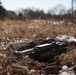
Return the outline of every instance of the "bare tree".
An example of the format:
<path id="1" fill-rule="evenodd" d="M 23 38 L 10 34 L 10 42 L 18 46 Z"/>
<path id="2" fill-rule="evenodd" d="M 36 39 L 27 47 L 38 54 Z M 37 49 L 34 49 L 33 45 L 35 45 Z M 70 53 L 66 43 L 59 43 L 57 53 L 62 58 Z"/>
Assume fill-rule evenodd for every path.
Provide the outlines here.
<path id="1" fill-rule="evenodd" d="M 72 15 L 73 13 L 73 0 L 72 0 L 71 4 L 72 2 L 71 6 L 72 4 Z"/>
<path id="2" fill-rule="evenodd" d="M 73 15 L 74 7 L 74 3 L 76 3 L 76 0 L 71 0 L 72 12 Z"/>
<path id="3" fill-rule="evenodd" d="M 54 14 L 60 15 L 64 15 L 66 13 L 66 9 L 64 5 L 60 4 L 56 5 L 53 9 L 53 11 L 56 13 Z"/>

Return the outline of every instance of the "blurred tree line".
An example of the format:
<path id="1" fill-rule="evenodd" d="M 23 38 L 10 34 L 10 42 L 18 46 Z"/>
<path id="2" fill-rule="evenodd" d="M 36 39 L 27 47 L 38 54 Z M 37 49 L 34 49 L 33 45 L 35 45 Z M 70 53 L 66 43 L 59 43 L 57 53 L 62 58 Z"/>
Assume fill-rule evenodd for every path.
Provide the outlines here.
<path id="1" fill-rule="evenodd" d="M 8 11 L 3 7 L 1 1 L 0 4 L 0 17 L 1 21 L 3 19 L 11 19 L 15 20 L 13 19 L 20 20 L 33 19 L 49 19 L 53 18 L 58 20 L 67 19 L 69 20 L 72 16 L 75 20 L 76 18 L 75 14 L 76 16 L 76 9 L 73 10 L 73 0 L 72 0 L 72 8 L 67 10 L 68 9 L 64 8 L 66 7 L 60 4 L 56 5 L 53 9 L 50 8 L 47 12 L 46 14 L 44 11 L 45 10 L 34 9 L 36 10 L 30 9 L 26 8 L 28 9 L 23 9 L 16 12 L 12 11 Z M 75 2 L 76 0 L 74 0 Z M 18 13 L 18 14 L 17 15 L 17 13 Z"/>

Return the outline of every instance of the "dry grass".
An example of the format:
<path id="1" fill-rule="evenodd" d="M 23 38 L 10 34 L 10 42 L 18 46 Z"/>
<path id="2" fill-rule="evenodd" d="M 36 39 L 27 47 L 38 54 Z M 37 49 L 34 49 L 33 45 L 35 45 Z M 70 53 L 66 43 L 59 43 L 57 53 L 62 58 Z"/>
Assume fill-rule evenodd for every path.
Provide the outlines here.
<path id="1" fill-rule="evenodd" d="M 76 32 L 75 34 L 76 26 L 74 24 L 70 24 L 70 26 L 68 23 L 64 23 L 61 25 L 53 25 L 51 21 L 50 20 L 48 21 L 40 20 L 42 21 L 38 20 L 24 21 L 15 21 L 17 20 L 13 21 L 12 20 L 8 21 L 0 21 L 0 37 L 17 38 L 16 39 L 18 38 L 23 39 L 21 38 L 30 39 L 36 39 L 49 37 L 53 37 L 59 34 L 64 34 L 71 35 L 76 37 Z"/>
<path id="2" fill-rule="evenodd" d="M 0 72 L 1 72 L 0 75 L 1 75 L 2 72 L 6 70 L 9 70 L 9 67 L 10 67 L 10 70 L 12 68 L 13 71 L 15 71 L 13 70 L 14 68 L 12 67 L 13 64 L 11 63 L 11 60 L 13 63 L 19 64 L 19 65 L 23 65 L 23 66 L 26 65 L 26 64 L 29 60 L 27 60 L 23 58 L 23 59 L 18 59 L 15 56 L 13 56 L 13 54 L 12 54 L 13 52 L 12 51 L 6 50 L 4 48 L 8 43 L 12 41 L 13 42 L 19 40 L 27 41 L 28 40 L 28 41 L 31 41 L 31 40 L 43 39 L 43 38 L 52 37 L 52 38 L 60 34 L 65 35 L 66 34 L 66 35 L 70 35 L 76 37 L 76 25 L 72 23 L 65 22 L 59 25 L 57 24 L 57 25 L 52 22 L 57 22 L 57 21 L 51 21 L 51 20 L 30 20 L 30 21 L 20 21 L 19 19 L 18 21 L 14 20 L 12 21 L 12 20 L 7 20 L 7 21 L 0 21 Z M 71 51 L 65 54 L 63 54 L 59 58 L 60 61 L 62 61 L 61 64 L 63 65 L 63 64 L 66 64 L 67 62 L 66 63 L 62 63 L 66 61 L 69 60 L 69 62 L 71 62 L 72 65 L 72 62 L 76 63 L 76 61 L 73 61 L 76 60 L 76 51 L 75 50 L 76 50 L 76 48 L 72 49 Z M 26 71 L 22 69 L 20 69 L 21 70 L 21 72 L 23 71 L 24 72 Z M 20 71 L 17 71 L 18 74 L 16 74 L 16 75 L 19 75 L 19 73 Z M 71 57 L 69 58 L 69 56 Z M 24 60 L 26 60 L 25 62 Z M 22 73 L 20 75 L 22 75 Z M 25 73 L 23 75 L 25 75 Z M 17 63 L 17 62 L 19 62 Z M 18 66 L 16 65 L 16 66 Z M 15 70 L 17 70 L 15 69 Z M 7 71 L 7 72 L 9 72 Z M 69 59 L 68 58 L 69 58 Z M 72 60 L 71 59 L 72 59 Z M 70 61 L 71 60 L 71 61 Z M 18 68 L 17 68 L 18 69 Z M 13 75 L 13 74 L 12 74 Z M 14 75 L 15 75 L 15 74 Z"/>

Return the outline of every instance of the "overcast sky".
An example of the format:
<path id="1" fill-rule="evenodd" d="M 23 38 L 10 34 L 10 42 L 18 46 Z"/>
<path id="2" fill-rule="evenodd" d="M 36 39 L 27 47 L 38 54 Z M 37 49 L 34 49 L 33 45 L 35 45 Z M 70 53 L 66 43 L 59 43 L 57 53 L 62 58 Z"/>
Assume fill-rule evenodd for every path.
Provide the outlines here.
<path id="1" fill-rule="evenodd" d="M 46 11 L 50 8 L 52 8 L 57 5 L 60 4 L 64 5 L 66 8 L 67 9 L 71 8 L 71 0 L 1 0 L 1 2 L 2 2 L 4 7 L 8 10 L 16 10 L 20 8 L 32 8 L 33 7 L 45 10 Z"/>

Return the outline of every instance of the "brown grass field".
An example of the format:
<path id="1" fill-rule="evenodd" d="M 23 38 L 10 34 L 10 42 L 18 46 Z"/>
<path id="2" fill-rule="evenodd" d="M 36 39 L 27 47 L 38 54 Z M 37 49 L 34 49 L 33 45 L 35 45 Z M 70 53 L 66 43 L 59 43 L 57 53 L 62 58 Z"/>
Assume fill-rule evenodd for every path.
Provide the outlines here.
<path id="1" fill-rule="evenodd" d="M 30 61 L 31 63 L 33 62 L 32 59 L 28 58 L 18 58 L 14 56 L 12 50 L 6 50 L 5 48 L 10 42 L 21 41 L 19 40 L 26 41 L 30 41 L 34 40 L 43 39 L 49 37 L 53 38 L 54 37 L 55 37 L 60 34 L 63 35 L 68 35 L 76 37 L 76 24 L 70 22 L 64 21 L 63 22 L 54 20 L 30 20 L 24 21 L 16 20 L 18 21 L 14 20 L 7 20 L 3 21 L 0 21 L 0 75 L 42 75 L 40 73 L 41 73 L 45 73 L 45 74 L 46 75 L 57 75 L 55 74 L 54 73 L 59 70 L 58 67 L 59 65 L 59 69 L 62 65 L 68 64 L 69 65 L 76 65 L 76 50 L 75 46 L 74 48 L 71 48 L 71 50 L 64 54 L 64 53 L 60 55 L 56 58 L 59 62 L 58 65 L 54 66 L 58 68 L 55 68 L 53 74 L 52 73 L 46 74 L 45 72 L 43 67 L 42 69 L 41 67 L 40 71 L 41 72 L 39 73 L 35 73 L 37 72 L 31 73 L 31 69 L 35 68 L 36 69 L 38 67 L 38 68 L 41 66 L 37 66 L 36 65 L 31 67 Z M 37 61 L 33 61 L 36 62 L 34 63 L 38 65 L 39 63 L 42 64 L 43 64 L 41 61 L 41 63 Z M 30 67 L 28 68 L 30 69 L 26 70 L 25 66 Z M 44 63 L 44 65 L 47 65 L 51 63 L 49 63 Z M 24 69 L 23 67 L 24 65 Z M 7 74 L 8 73 L 10 74 Z"/>

